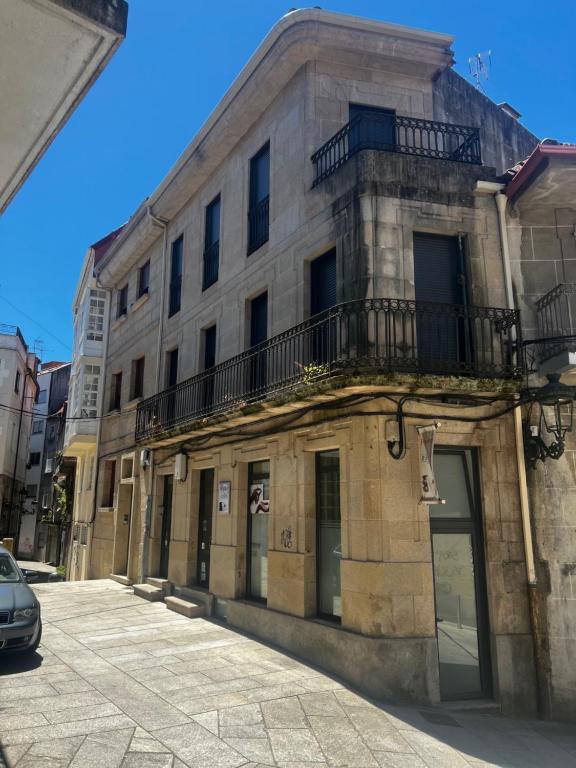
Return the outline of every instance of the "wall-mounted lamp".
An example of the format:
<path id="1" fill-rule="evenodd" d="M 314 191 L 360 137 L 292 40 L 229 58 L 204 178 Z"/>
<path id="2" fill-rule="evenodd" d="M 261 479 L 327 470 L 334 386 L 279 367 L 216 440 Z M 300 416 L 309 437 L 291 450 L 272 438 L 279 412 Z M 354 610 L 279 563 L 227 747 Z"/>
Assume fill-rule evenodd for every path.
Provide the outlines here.
<path id="1" fill-rule="evenodd" d="M 573 409 L 575 394 L 574 388 L 560 382 L 560 374 L 547 374 L 548 383 L 539 389 L 530 391 L 531 401 L 527 416 L 524 422 L 524 445 L 526 462 L 529 468 L 535 468 L 538 460 L 544 461 L 548 458 L 557 460 L 563 455 L 565 447 L 565 435 L 573 430 Z M 542 436 L 545 433 L 553 435 L 554 439 L 551 443 L 546 444 Z M 535 410 L 537 414 L 536 419 L 532 418 Z"/>

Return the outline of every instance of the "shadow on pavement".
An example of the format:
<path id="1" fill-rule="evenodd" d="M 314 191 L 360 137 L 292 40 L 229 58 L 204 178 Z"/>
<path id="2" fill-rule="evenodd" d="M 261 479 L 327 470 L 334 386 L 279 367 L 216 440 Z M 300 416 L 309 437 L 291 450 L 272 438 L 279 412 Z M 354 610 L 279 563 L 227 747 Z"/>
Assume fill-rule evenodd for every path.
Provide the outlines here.
<path id="1" fill-rule="evenodd" d="M 4 674 L 14 674 L 31 671 L 41 666 L 43 662 L 43 656 L 37 652 L 24 652 L 20 653 L 14 652 L 5 652 L 0 655 L 0 677 Z M 2 768 L 2 764 L 0 761 L 0 768 Z"/>

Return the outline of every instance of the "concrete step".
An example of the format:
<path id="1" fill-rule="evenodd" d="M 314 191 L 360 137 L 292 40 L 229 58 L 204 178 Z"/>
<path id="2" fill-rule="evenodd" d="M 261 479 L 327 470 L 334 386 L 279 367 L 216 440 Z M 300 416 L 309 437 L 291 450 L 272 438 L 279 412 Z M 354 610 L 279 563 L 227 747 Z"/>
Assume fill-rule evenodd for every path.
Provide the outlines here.
<path id="1" fill-rule="evenodd" d="M 153 586 L 164 591 L 165 594 L 170 594 L 171 590 L 170 582 L 166 579 L 154 577 L 146 577 L 146 584 Z"/>
<path id="2" fill-rule="evenodd" d="M 153 585 L 145 583 L 146 584 L 135 584 L 133 587 L 134 594 L 151 602 L 162 601 L 165 594 L 163 590 Z"/>
<path id="3" fill-rule="evenodd" d="M 110 574 L 110 579 L 116 582 L 125 586 L 132 586 L 133 583 L 131 579 L 124 575 L 114 574 Z"/>
<path id="4" fill-rule="evenodd" d="M 189 618 L 195 618 L 205 616 L 205 609 L 204 605 L 199 605 L 191 601 L 179 597 L 171 596 L 167 596 L 165 600 L 167 608 Z"/>
<path id="5" fill-rule="evenodd" d="M 193 602 L 204 606 L 206 616 L 211 616 L 213 612 L 214 595 L 213 595 L 206 590 L 199 589 L 192 587 L 177 587 L 175 586 L 172 593 L 174 596 L 179 597 L 190 602 Z"/>

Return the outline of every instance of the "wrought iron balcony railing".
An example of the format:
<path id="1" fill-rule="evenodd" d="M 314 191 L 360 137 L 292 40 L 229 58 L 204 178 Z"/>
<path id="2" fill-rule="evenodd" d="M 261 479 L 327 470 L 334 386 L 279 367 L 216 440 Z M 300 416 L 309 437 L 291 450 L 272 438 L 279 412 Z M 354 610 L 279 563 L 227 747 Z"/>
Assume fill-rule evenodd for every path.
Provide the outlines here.
<path id="1" fill-rule="evenodd" d="M 315 167 L 313 187 L 331 175 L 359 151 L 367 149 L 386 151 L 432 158 L 451 160 L 471 164 L 482 164 L 479 132 L 477 128 L 397 115 L 380 115 L 376 113 L 368 112 L 356 116 L 310 157 Z"/>
<path id="2" fill-rule="evenodd" d="M 523 361 L 518 352 L 520 337 L 519 312 L 512 310 L 389 299 L 369 299 L 340 304 L 208 370 L 141 402 L 137 409 L 136 440 L 157 438 L 202 418 L 226 412 L 289 390 L 335 376 L 357 374 L 375 375 L 392 372 L 466 376 L 482 378 L 516 378 L 524 372 Z"/>
<path id="3" fill-rule="evenodd" d="M 540 345 L 539 354 L 541 361 L 547 361 L 564 352 L 576 352 L 576 340 L 563 340 L 562 337 L 576 336 L 576 283 L 564 283 L 555 287 L 536 302 L 538 330 L 538 338 L 551 340 Z"/>

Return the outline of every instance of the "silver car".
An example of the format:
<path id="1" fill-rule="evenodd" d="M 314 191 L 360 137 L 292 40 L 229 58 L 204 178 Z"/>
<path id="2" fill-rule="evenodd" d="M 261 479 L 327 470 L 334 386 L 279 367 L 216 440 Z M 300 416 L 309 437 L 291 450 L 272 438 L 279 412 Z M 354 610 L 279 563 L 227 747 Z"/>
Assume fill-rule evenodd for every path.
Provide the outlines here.
<path id="1" fill-rule="evenodd" d="M 11 651 L 35 651 L 40 643 L 42 628 L 40 612 L 40 605 L 35 595 L 28 585 L 24 576 L 11 553 L 0 544 L 0 653 Z"/>

